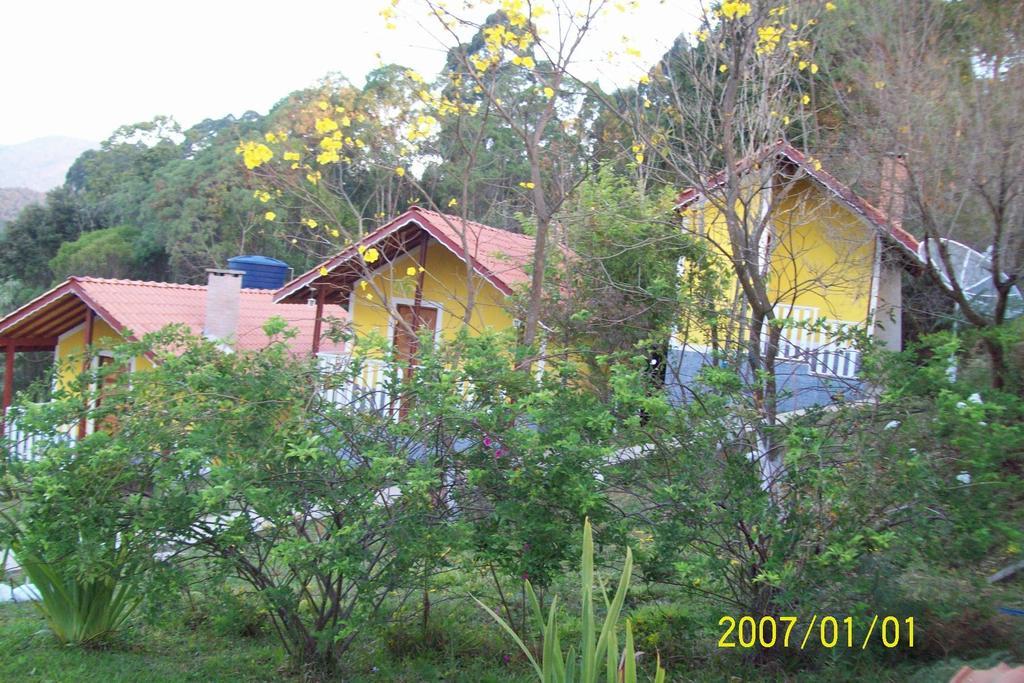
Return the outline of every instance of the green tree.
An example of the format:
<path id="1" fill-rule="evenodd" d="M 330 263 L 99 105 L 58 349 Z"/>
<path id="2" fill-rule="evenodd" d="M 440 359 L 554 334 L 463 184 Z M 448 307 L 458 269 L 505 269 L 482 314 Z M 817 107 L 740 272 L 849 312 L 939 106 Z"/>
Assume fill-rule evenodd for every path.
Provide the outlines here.
<path id="1" fill-rule="evenodd" d="M 23 303 L 50 286 L 56 277 L 50 266 L 50 262 L 64 242 L 77 240 L 83 233 L 98 226 L 88 215 L 78 198 L 65 188 L 59 188 L 50 192 L 44 205 L 27 207 L 14 221 L 8 224 L 0 239 L 0 279 L 19 281 L 24 288 L 20 292 L 16 304 Z"/>
<path id="2" fill-rule="evenodd" d="M 82 234 L 78 239 L 61 244 L 56 255 L 50 261 L 49 266 L 56 280 L 62 280 L 71 275 L 119 278 L 132 278 L 141 275 L 134 252 L 134 244 L 139 238 L 139 230 L 126 226 L 95 230 Z"/>

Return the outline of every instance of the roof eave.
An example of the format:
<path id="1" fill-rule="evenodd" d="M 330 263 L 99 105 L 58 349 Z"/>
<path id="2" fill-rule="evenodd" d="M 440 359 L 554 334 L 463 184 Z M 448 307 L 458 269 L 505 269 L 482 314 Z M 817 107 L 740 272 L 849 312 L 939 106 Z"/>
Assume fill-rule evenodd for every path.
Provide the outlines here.
<path id="1" fill-rule="evenodd" d="M 430 221 L 423 218 L 416 209 L 409 209 L 382 227 L 345 249 L 337 255 L 313 268 L 275 292 L 273 298 L 274 303 L 286 303 L 305 288 L 310 286 L 320 278 L 326 278 L 339 267 L 358 256 L 360 247 L 370 248 L 410 224 L 414 224 L 436 240 L 463 262 L 471 265 L 473 270 L 504 294 L 510 296 L 513 292 L 511 286 L 491 271 L 481 266 L 477 259 L 467 256 L 461 246 L 455 243 L 433 225 Z M 321 274 L 321 269 L 327 269 L 327 274 Z"/>

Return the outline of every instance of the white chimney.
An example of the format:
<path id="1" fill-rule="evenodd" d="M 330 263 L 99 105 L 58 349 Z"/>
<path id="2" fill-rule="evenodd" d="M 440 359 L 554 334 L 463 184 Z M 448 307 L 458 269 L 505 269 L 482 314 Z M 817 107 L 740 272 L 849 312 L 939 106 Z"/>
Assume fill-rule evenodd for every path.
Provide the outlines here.
<path id="1" fill-rule="evenodd" d="M 206 270 L 208 278 L 205 306 L 205 314 L 203 334 L 206 338 L 221 341 L 227 344 L 234 343 L 238 328 L 242 279 L 246 272 L 237 270 L 212 268 Z"/>

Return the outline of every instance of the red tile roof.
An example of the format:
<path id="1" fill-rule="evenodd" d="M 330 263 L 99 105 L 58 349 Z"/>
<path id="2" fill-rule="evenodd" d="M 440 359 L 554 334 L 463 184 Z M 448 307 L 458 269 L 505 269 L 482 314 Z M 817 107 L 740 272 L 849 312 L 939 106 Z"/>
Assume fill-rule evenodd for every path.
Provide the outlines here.
<path id="1" fill-rule="evenodd" d="M 892 219 L 882 211 L 865 200 L 829 173 L 815 166 L 804 154 L 785 141 L 781 140 L 738 162 L 737 171 L 742 174 L 768 160 L 786 159 L 829 190 L 851 209 L 862 216 L 883 234 L 918 258 L 918 241 L 913 235 L 903 229 L 899 220 Z M 677 198 L 677 207 L 686 206 L 700 197 L 703 193 L 696 188 L 687 188 Z M 705 189 L 710 190 L 721 186 L 726 180 L 726 172 L 722 171 L 709 178 Z"/>
<path id="2" fill-rule="evenodd" d="M 53 337 L 80 323 L 84 303 L 117 331 L 129 330 L 135 339 L 171 324 L 183 324 L 196 334 L 202 334 L 205 315 L 206 287 L 199 285 L 78 277 L 71 278 L 0 320 L 0 337 Z M 315 308 L 304 304 L 274 304 L 271 290 L 242 289 L 240 295 L 240 309 L 235 348 L 243 350 L 257 349 L 266 345 L 267 337 L 261 327 L 271 317 L 280 316 L 299 332 L 288 343 L 297 354 L 309 353 L 312 347 Z M 345 320 L 348 313 L 338 306 L 325 306 L 325 315 Z M 323 340 L 320 351 L 330 353 L 341 352 L 341 346 Z M 73 306 L 75 298 L 81 302 Z"/>
<path id="3" fill-rule="evenodd" d="M 330 259 L 291 281 L 275 293 L 274 301 L 295 300 L 301 291 L 321 277 L 321 269 L 326 269 L 329 273 L 350 262 L 359 254 L 359 247 L 368 248 L 379 244 L 396 233 L 410 227 L 422 229 L 465 262 L 472 263 L 474 270 L 505 294 L 511 294 L 515 286 L 530 281 L 527 267 L 532 261 L 535 242 L 533 237 L 514 233 L 464 219 L 460 217 L 436 212 L 414 206 Z M 464 250 L 463 234 L 466 246 Z"/>

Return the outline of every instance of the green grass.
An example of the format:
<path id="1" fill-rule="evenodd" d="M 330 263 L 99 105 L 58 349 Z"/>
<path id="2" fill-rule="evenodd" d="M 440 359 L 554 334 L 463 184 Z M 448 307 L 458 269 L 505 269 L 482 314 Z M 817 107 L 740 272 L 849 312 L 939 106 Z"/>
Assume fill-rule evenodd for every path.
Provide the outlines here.
<path id="1" fill-rule="evenodd" d="M 128 629 L 104 648 L 86 649 L 60 645 L 47 627 L 44 619 L 31 604 L 7 604 L 0 608 L 0 681 L 102 681 L 106 683 L 134 682 L 139 680 L 160 681 L 272 681 L 291 680 L 283 650 L 271 638 L 247 639 L 219 637 L 205 630 L 174 630 L 137 625 Z"/>
<path id="2" fill-rule="evenodd" d="M 0 605 L 0 681 L 73 681 L 77 683 L 163 682 L 190 681 L 214 682 L 265 681 L 300 682 L 308 680 L 289 666 L 284 650 L 267 630 L 255 637 L 227 635 L 208 621 L 190 627 L 181 611 L 154 627 L 134 618 L 110 644 L 103 648 L 85 649 L 60 645 L 47 628 L 45 621 L 31 604 Z M 528 666 L 486 616 L 456 602 L 438 605 L 431 635 L 424 639 L 415 624 L 407 628 L 395 627 L 381 638 L 366 638 L 346 657 L 347 671 L 336 680 L 399 683 L 438 681 L 473 683 L 526 683 L 534 680 Z M 839 652 L 815 655 L 814 669 L 794 672 L 759 669 L 739 657 L 725 656 L 713 648 L 702 650 L 692 644 L 677 649 L 683 655 L 671 663 L 667 680 L 707 683 L 731 680 L 754 681 L 783 681 L 795 683 L 859 681 L 944 683 L 964 664 L 986 669 L 1002 661 L 1015 661 L 1013 652 L 992 652 L 970 660 L 908 661 L 887 664 L 874 659 L 841 656 Z"/>
<path id="3" fill-rule="evenodd" d="M 249 681 L 305 681 L 304 677 L 289 666 L 284 650 L 269 632 L 254 638 L 221 635 L 207 626 L 152 626 L 133 621 L 104 648 L 80 648 L 60 645 L 47 627 L 45 620 L 31 604 L 5 604 L 0 606 L 0 681 L 73 681 L 77 683 L 125 683 L 143 680 L 158 682 L 193 681 L 207 683 Z M 349 671 L 337 680 L 396 682 L 441 681 L 464 681 L 468 683 L 523 683 L 532 680 L 517 660 L 505 661 L 500 650 L 480 649 L 479 644 L 472 653 L 451 643 L 440 644 L 434 653 L 411 652 L 408 657 L 396 658 L 376 642 L 370 642 L 351 654 Z M 182 619 L 174 618 L 167 622 L 178 623 Z"/>

